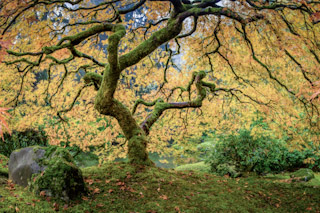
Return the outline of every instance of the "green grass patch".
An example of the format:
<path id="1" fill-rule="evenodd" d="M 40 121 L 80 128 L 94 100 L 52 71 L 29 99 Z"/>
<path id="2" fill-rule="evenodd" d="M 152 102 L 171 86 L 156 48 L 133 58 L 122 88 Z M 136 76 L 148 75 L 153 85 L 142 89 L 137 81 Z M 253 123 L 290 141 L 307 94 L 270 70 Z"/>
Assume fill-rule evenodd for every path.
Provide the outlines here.
<path id="1" fill-rule="evenodd" d="M 59 203 L 44 197 L 36 197 L 25 189 L 11 183 L 5 177 L 0 177 L 0 210 L 6 212 L 15 212 L 17 208 L 21 212 L 52 212 L 56 211 L 77 213 L 88 212 L 198 212 L 313 212 L 320 211 L 319 203 L 320 199 L 319 186 L 310 186 L 299 183 L 292 183 L 280 182 L 275 178 L 252 176 L 234 179 L 206 174 L 201 172 L 168 170 L 154 167 L 135 167 L 122 162 L 115 164 L 106 164 L 99 167 L 90 167 L 82 169 L 87 184 L 90 190 L 90 194 L 70 203 Z"/>
<path id="2" fill-rule="evenodd" d="M 189 171 L 187 170 L 195 171 L 204 172 L 208 172 L 210 171 L 210 167 L 207 163 L 206 165 L 202 160 L 201 162 L 199 162 L 191 164 L 187 164 L 176 167 L 175 170 L 180 171 Z"/>

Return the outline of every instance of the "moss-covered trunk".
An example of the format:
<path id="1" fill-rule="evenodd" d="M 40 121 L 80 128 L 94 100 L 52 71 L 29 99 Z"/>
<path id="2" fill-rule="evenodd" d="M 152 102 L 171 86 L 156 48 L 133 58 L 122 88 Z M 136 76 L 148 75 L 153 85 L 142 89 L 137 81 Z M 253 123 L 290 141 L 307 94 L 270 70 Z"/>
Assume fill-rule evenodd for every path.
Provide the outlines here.
<path id="1" fill-rule="evenodd" d="M 153 33 L 153 35 L 148 39 L 143 42 L 130 52 L 119 57 L 118 45 L 121 39 L 125 34 L 125 27 L 119 24 L 116 25 L 112 28 L 113 34 L 109 36 L 108 57 L 108 63 L 102 77 L 96 74 L 88 74 L 83 78 L 87 82 L 91 81 L 100 86 L 95 100 L 95 107 L 101 114 L 111 116 L 116 118 L 128 142 L 128 157 L 130 163 L 144 165 L 153 165 L 152 161 L 149 159 L 147 149 L 147 134 L 144 129 L 142 129 L 126 106 L 119 102 L 114 96 L 120 76 L 120 73 L 125 69 L 137 63 L 163 44 L 176 37 L 182 29 L 182 21 L 173 19 L 168 21 L 168 26 Z"/>
<path id="2" fill-rule="evenodd" d="M 102 114 L 111 116 L 116 118 L 125 136 L 128 141 L 128 154 L 129 162 L 133 164 L 148 165 L 153 165 L 153 162 L 149 159 L 147 149 L 147 145 L 148 141 L 146 134 L 133 117 L 130 111 L 123 104 L 113 98 L 110 104 L 102 101 L 106 99 L 96 99 L 95 108 Z"/>

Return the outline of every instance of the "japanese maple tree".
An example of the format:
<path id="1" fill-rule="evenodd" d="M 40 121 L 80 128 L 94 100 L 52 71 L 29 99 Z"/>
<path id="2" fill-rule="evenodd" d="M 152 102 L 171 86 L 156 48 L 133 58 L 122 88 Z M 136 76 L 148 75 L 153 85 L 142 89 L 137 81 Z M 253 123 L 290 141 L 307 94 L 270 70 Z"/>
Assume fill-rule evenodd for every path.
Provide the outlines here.
<path id="1" fill-rule="evenodd" d="M 318 84 L 320 58 L 319 23 L 320 1 L 298 0 L 287 1 L 277 0 L 140 0 L 5 0 L 0 2 L 0 41 L 2 62 L 0 76 L 7 81 L 2 83 L 3 90 L 7 91 L 6 98 L 7 104 L 17 107 L 24 103 L 37 112 L 40 107 L 44 108 L 43 114 L 54 110 L 61 121 L 71 124 L 70 128 L 77 122 L 75 118 L 81 116 L 91 123 L 98 114 L 115 118 L 127 141 L 127 152 L 130 163 L 151 165 L 147 149 L 151 137 L 155 140 L 181 126 L 177 123 L 164 127 L 164 123 L 173 122 L 182 112 L 185 122 L 190 114 L 194 121 L 200 113 L 207 113 L 205 122 L 197 123 L 203 128 L 194 130 L 200 132 L 212 120 L 217 107 L 223 105 L 223 95 L 236 99 L 239 103 L 248 102 L 253 104 L 266 112 L 280 102 L 280 108 L 300 106 L 299 110 L 304 109 L 312 121 L 317 124 L 318 109 L 316 104 L 309 101 L 317 98 L 319 92 L 313 95 L 305 87 L 315 88 Z M 39 76 L 45 70 L 46 78 L 39 80 Z M 95 110 L 87 110 L 92 104 Z M 108 135 L 113 138 L 113 132 Z"/>

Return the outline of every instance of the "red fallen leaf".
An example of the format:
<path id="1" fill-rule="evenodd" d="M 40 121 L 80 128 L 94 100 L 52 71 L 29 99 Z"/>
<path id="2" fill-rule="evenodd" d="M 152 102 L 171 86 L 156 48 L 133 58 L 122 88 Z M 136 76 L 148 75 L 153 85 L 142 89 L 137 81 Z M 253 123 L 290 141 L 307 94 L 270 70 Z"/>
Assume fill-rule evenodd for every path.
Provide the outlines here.
<path id="1" fill-rule="evenodd" d="M 125 186 L 121 186 L 120 189 L 121 190 L 125 190 L 127 188 Z"/>
<path id="2" fill-rule="evenodd" d="M 21 210 L 16 206 L 15 207 L 15 211 L 18 212 Z"/>
<path id="3" fill-rule="evenodd" d="M 128 186 L 127 190 L 133 193 L 136 191 L 132 188 L 130 187 L 129 187 Z"/>
<path id="4" fill-rule="evenodd" d="M 110 180 L 105 180 L 106 185 L 107 184 L 111 182 Z"/>
<path id="5" fill-rule="evenodd" d="M 82 200 L 87 201 L 88 199 L 88 198 L 84 196 L 83 195 Z"/>
<path id="6" fill-rule="evenodd" d="M 32 203 L 31 206 L 34 207 L 35 207 L 35 203 Z"/>
<path id="7" fill-rule="evenodd" d="M 126 184 L 123 182 L 117 182 L 116 185 L 120 186 L 124 186 Z"/>
<path id="8" fill-rule="evenodd" d="M 309 207 L 305 209 L 311 211 L 312 209 L 312 207 Z"/>
<path id="9" fill-rule="evenodd" d="M 90 185 L 91 185 L 95 182 L 91 179 L 87 179 L 84 181 Z"/>
<path id="10" fill-rule="evenodd" d="M 133 176 L 128 172 L 127 173 L 127 177 L 125 178 L 129 179 Z"/>
<path id="11" fill-rule="evenodd" d="M 63 210 L 67 210 L 69 206 L 67 205 L 69 204 L 64 204 L 63 209 Z"/>
<path id="12" fill-rule="evenodd" d="M 103 207 L 104 205 L 100 203 L 95 206 L 97 207 Z"/>
<path id="13" fill-rule="evenodd" d="M 26 205 L 31 205 L 31 203 L 26 203 Z"/>
<path id="14" fill-rule="evenodd" d="M 103 182 L 99 179 L 96 179 L 95 181 L 96 183 L 100 183 Z"/>
<path id="15" fill-rule="evenodd" d="M 46 192 L 45 191 L 41 191 L 40 194 L 41 198 L 42 197 L 46 196 Z"/>
<path id="16" fill-rule="evenodd" d="M 180 210 L 178 206 L 176 206 L 175 209 L 176 212 L 180 213 Z"/>
<path id="17" fill-rule="evenodd" d="M 51 197 L 46 197 L 46 201 L 49 202 L 51 201 Z"/>
<path id="18" fill-rule="evenodd" d="M 107 192 L 111 193 L 115 190 L 111 189 L 108 189 L 110 190 Z"/>
<path id="19" fill-rule="evenodd" d="M 93 190 L 93 194 L 99 194 L 100 193 L 100 189 L 98 188 L 96 188 Z"/>
<path id="20" fill-rule="evenodd" d="M 142 192 L 139 193 L 141 198 L 145 197 L 144 196 Z"/>
<path id="21" fill-rule="evenodd" d="M 164 200 L 167 200 L 169 198 L 165 195 L 161 195 L 160 198 Z"/>
<path id="22" fill-rule="evenodd" d="M 55 203 L 53 204 L 53 208 L 55 211 L 59 211 L 59 204 Z"/>

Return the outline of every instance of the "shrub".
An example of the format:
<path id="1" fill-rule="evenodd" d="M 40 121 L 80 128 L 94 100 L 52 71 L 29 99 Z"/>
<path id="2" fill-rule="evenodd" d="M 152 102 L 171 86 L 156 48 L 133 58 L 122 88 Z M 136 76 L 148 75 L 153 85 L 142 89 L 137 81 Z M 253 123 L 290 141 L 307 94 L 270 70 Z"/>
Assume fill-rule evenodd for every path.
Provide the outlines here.
<path id="1" fill-rule="evenodd" d="M 208 158 L 206 162 L 211 166 L 211 170 L 221 175 L 225 175 L 223 173 L 228 173 L 226 168 L 233 168 L 237 172 L 255 172 L 259 174 L 272 171 L 281 171 L 285 169 L 286 165 L 286 160 L 284 157 L 283 153 L 286 149 L 283 142 L 269 137 L 260 135 L 254 138 L 251 134 L 251 130 L 241 129 L 238 134 L 225 136 L 223 135 L 218 136 L 218 141 Z"/>
<path id="2" fill-rule="evenodd" d="M 17 149 L 20 149 L 25 147 L 37 145 L 44 146 L 48 146 L 48 141 L 47 136 L 44 130 L 40 128 L 38 129 L 40 130 L 28 129 L 27 129 L 23 131 L 15 131 L 17 130 L 12 131 L 11 135 L 7 133 L 4 134 L 4 141 L 0 143 L 0 154 L 4 155 L 5 156 L 10 157 L 11 152 Z"/>

